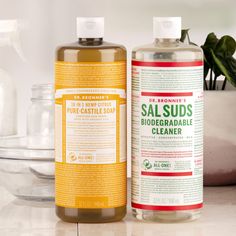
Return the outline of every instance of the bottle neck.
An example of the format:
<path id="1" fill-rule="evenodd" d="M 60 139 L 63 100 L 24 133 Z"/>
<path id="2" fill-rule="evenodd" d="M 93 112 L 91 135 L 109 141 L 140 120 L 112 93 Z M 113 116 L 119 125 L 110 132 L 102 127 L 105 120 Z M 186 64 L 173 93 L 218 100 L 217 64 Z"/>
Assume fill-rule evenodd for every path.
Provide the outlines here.
<path id="1" fill-rule="evenodd" d="M 155 45 L 167 47 L 170 46 L 178 45 L 180 43 L 180 39 L 176 38 L 170 38 L 172 39 L 164 38 L 156 38 L 154 42 Z"/>
<path id="2" fill-rule="evenodd" d="M 54 85 L 52 84 L 37 84 L 32 86 L 32 95 L 31 99 L 33 102 L 40 101 L 54 101 Z"/>
<path id="3" fill-rule="evenodd" d="M 103 38 L 79 38 L 78 40 L 79 44 L 80 44 L 84 46 L 97 46 L 102 44 L 103 42 Z"/>

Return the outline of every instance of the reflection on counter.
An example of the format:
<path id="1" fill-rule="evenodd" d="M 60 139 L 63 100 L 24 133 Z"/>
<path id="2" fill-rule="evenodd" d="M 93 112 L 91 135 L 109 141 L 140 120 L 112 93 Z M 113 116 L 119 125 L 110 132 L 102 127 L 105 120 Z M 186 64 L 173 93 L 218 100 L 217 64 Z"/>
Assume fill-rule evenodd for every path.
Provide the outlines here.
<path id="1" fill-rule="evenodd" d="M 120 236 L 133 235 L 129 233 L 127 230 L 127 224 L 131 223 L 129 222 L 127 222 L 123 220 L 123 221 L 113 223 L 101 224 L 79 224 L 78 227 L 78 235 L 99 236 Z"/>
<path id="2" fill-rule="evenodd" d="M 235 236 L 236 228 L 236 186 L 228 186 L 226 187 L 211 187 L 205 188 L 204 193 L 205 204 L 203 210 L 202 217 L 196 221 L 185 223 L 170 224 L 142 222 L 138 221 L 132 216 L 130 206 L 128 209 L 128 213 L 124 220 L 116 223 L 102 224 L 79 224 L 78 228 L 79 236 L 214 236 L 223 236 L 227 231 L 227 236 Z"/>
<path id="3" fill-rule="evenodd" d="M 42 236 L 46 235 L 55 236 L 75 236 L 77 230 L 75 224 L 69 224 L 62 222 L 55 216 L 54 203 L 50 201 L 46 202 L 28 201 L 16 199 L 11 202 L 7 204 L 0 209 L 0 235 L 15 236 L 23 235 L 26 236 Z"/>
<path id="4" fill-rule="evenodd" d="M 160 236 L 220 236 L 224 235 L 231 236 L 235 236 L 236 228 L 236 186 L 228 186 L 226 187 L 211 187 L 205 188 L 204 194 L 205 204 L 202 216 L 199 220 L 193 222 L 178 224 L 165 224 L 140 222 L 132 216 L 130 207 L 128 204 L 128 213 L 124 220 L 116 223 L 98 224 L 79 224 L 79 225 L 62 222 L 55 216 L 54 202 L 27 201 L 13 198 L 13 196 L 0 187 L 0 235 L 4 236 L 76 236 Z"/>

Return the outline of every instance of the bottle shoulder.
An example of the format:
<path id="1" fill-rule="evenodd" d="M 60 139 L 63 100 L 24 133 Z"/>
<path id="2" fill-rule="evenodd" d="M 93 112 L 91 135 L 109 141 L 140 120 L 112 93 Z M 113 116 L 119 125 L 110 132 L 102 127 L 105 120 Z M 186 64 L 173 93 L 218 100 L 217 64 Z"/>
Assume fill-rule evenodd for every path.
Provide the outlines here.
<path id="1" fill-rule="evenodd" d="M 126 51 L 126 50 L 125 46 L 122 45 L 109 42 L 103 41 L 101 44 L 97 45 L 85 45 L 78 43 L 80 42 L 75 42 L 62 45 L 59 45 L 56 49 L 56 51 L 65 50 L 96 50 L 117 49 L 121 50 Z"/>
<path id="2" fill-rule="evenodd" d="M 57 61 L 78 62 L 108 62 L 121 61 L 125 61 L 127 56 L 126 48 L 122 45 L 112 43 L 103 41 L 100 45 L 85 46 L 77 42 L 60 46 L 56 49 L 56 59 Z"/>
<path id="3" fill-rule="evenodd" d="M 142 46 L 136 47 L 132 50 L 132 58 L 133 60 L 156 61 L 156 60 L 161 61 L 185 61 L 198 60 L 202 60 L 203 58 L 203 52 L 201 48 L 197 46 L 179 42 L 175 44 L 166 45 L 151 43 L 153 44 L 147 44 Z"/>
<path id="4" fill-rule="evenodd" d="M 154 44 L 154 43 L 142 45 L 134 48 L 132 51 L 135 52 L 139 51 L 140 53 L 141 51 L 145 52 L 156 51 L 154 52 L 163 51 L 191 51 L 202 52 L 202 50 L 199 46 L 187 44 L 180 42 L 176 44 L 165 45 L 165 46 L 161 44 Z"/>

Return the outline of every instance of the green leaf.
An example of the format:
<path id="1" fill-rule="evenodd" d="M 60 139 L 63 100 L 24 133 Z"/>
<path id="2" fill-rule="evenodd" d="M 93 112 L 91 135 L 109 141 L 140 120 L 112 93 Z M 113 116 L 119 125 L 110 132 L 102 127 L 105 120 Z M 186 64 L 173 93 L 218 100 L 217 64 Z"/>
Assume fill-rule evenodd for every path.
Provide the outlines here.
<path id="1" fill-rule="evenodd" d="M 198 45 L 190 41 L 189 44 L 195 46 L 199 47 L 198 46 Z"/>
<path id="2" fill-rule="evenodd" d="M 181 36 L 180 41 L 184 43 L 184 42 L 188 41 L 186 42 L 191 45 L 198 46 L 198 45 L 192 42 L 191 41 L 189 35 L 189 30 L 191 29 L 183 29 L 181 32 Z"/>
<path id="3" fill-rule="evenodd" d="M 233 56 L 236 50 L 236 41 L 230 36 L 226 35 L 222 37 L 218 42 L 215 47 L 215 49 L 214 51 L 216 55 L 220 55 L 224 57 L 226 54 L 229 55 Z"/>
<path id="4" fill-rule="evenodd" d="M 228 67 L 229 73 L 232 74 L 236 81 L 236 59 L 234 57 L 230 56 L 227 57 L 226 55 L 226 60 Z"/>
<path id="5" fill-rule="evenodd" d="M 214 83 L 209 83 L 209 89 L 215 89 L 218 87 L 216 83 L 218 76 L 223 75 L 232 85 L 236 87 L 236 60 L 233 56 L 236 50 L 236 41 L 231 36 L 227 35 L 223 36 L 220 40 L 213 32 L 208 34 L 206 39 L 204 43 L 201 47 L 204 53 L 204 79 L 205 81 L 208 74 L 210 70 L 211 74 L 211 78 L 210 82 L 213 82 L 213 76 L 214 78 Z M 189 44 L 195 45 L 197 44 L 192 43 L 189 36 L 188 29 L 182 30 L 181 41 L 182 42 L 188 41 Z M 214 71 L 214 76 L 213 74 Z"/>
<path id="6" fill-rule="evenodd" d="M 217 43 L 218 45 L 219 40 L 216 35 L 212 32 L 213 33 L 209 33 L 205 41 L 204 45 L 201 46 L 203 50 L 205 56 L 205 60 L 209 63 L 204 63 L 204 66 L 207 67 L 207 66 L 214 71 L 214 72 L 217 78 L 219 76 L 222 74 L 220 70 L 219 70 L 217 65 L 216 65 L 211 53 L 211 50 L 215 50 Z M 204 75 L 206 75 L 207 68 L 206 67 Z"/>
<path id="7" fill-rule="evenodd" d="M 212 55 L 211 54 L 211 50 L 214 50 L 219 40 L 218 39 L 214 33 L 209 33 L 205 41 L 204 45 L 201 46 L 202 48 L 207 61 L 208 61 L 209 65 L 213 65 Z"/>
<path id="8" fill-rule="evenodd" d="M 236 86 L 236 61 L 233 57 L 234 52 L 235 54 L 236 48 L 236 43 L 234 39 L 230 36 L 226 35 L 221 38 L 216 45 L 214 51 L 214 56 L 212 53 L 212 56 L 214 61 L 213 68 L 214 73 L 218 76 L 219 75 L 224 75 L 229 82 L 234 86 Z"/>
<path id="9" fill-rule="evenodd" d="M 182 29 L 181 34 L 180 42 L 181 40 L 181 42 L 185 42 L 186 40 L 187 38 L 188 40 L 188 33 L 189 29 Z"/>
<path id="10" fill-rule="evenodd" d="M 210 65 L 207 60 L 205 56 L 204 57 L 204 80 L 207 76 L 209 72 L 210 66 Z"/>
<path id="11" fill-rule="evenodd" d="M 220 56 L 219 58 L 221 61 L 223 65 L 224 65 L 228 72 L 229 76 L 226 76 L 226 78 L 235 88 L 236 86 L 236 59 L 229 53 L 230 54 L 225 55 L 224 59 L 220 59 L 222 58 Z"/>
<path id="12" fill-rule="evenodd" d="M 204 48 L 209 50 L 212 49 L 214 50 L 219 40 L 213 32 L 211 33 L 209 33 L 207 37 L 203 46 Z"/>
<path id="13" fill-rule="evenodd" d="M 232 85 L 236 87 L 236 62 L 235 58 L 233 58 L 230 52 L 227 53 L 224 58 L 221 56 L 216 56 L 213 50 L 211 50 L 212 57 L 214 61 L 214 62 L 217 66 L 220 71 Z"/>

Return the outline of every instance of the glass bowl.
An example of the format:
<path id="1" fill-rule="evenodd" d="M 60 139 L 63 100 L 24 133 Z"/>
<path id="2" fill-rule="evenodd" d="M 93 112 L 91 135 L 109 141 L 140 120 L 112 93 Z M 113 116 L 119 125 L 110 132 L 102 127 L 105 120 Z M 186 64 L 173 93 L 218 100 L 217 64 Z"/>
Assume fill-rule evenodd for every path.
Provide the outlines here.
<path id="1" fill-rule="evenodd" d="M 54 200 L 54 149 L 31 149 L 27 148 L 27 137 L 13 137 L 9 136 L 9 137 L 0 138 L 0 184 L 6 188 L 10 193 L 17 197 L 21 199 L 28 200 L 32 200 L 43 201 Z"/>

